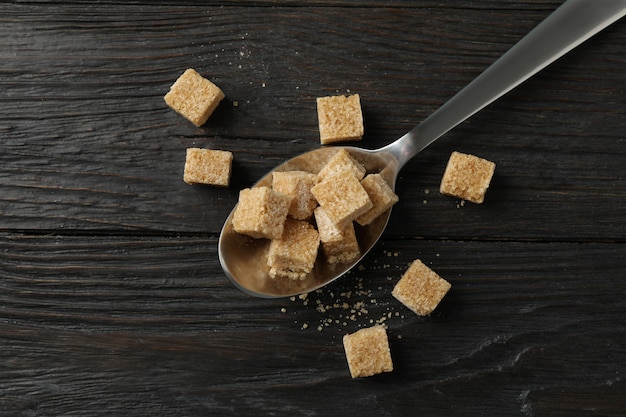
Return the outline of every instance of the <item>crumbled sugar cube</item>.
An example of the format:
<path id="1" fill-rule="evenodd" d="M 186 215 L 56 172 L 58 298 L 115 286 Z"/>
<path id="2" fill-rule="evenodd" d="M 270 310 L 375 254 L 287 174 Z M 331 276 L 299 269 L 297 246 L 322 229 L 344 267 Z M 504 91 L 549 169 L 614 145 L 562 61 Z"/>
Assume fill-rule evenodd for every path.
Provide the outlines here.
<path id="1" fill-rule="evenodd" d="M 441 181 L 440 190 L 441 193 L 479 204 L 483 202 L 485 194 L 489 186 L 495 170 L 495 163 L 472 155 L 465 154 L 458 152 L 452 152 Z"/>
<path id="2" fill-rule="evenodd" d="M 342 95 L 317 98 L 317 107 L 320 138 L 321 145 L 343 141 L 353 141 L 362 139 L 364 132 L 363 118 L 359 94 Z"/>
<path id="3" fill-rule="evenodd" d="M 451 284 L 437 274 L 418 259 L 413 262 L 400 279 L 392 291 L 392 295 L 408 308 L 420 316 L 424 316 L 432 313 L 451 287 Z"/>
<path id="4" fill-rule="evenodd" d="M 338 228 L 330 219 L 325 211 L 322 207 L 317 207 L 314 212 L 316 222 L 323 251 L 325 254 L 328 263 L 351 262 L 360 256 L 360 251 L 355 231 L 353 222 L 348 222 L 346 226 L 342 228 Z"/>
<path id="5" fill-rule="evenodd" d="M 221 101 L 225 96 L 221 89 L 194 70 L 190 68 L 185 71 L 175 82 L 170 88 L 170 90 L 164 97 L 166 104 L 171 108 L 184 117 L 196 126 L 203 126 Z"/>
<path id="6" fill-rule="evenodd" d="M 351 377 L 355 378 L 372 376 L 380 373 L 393 371 L 393 364 L 390 352 L 387 334 L 384 326 L 380 325 L 361 329 L 351 334 L 347 334 L 343 336 L 343 343 Z"/>
<path id="7" fill-rule="evenodd" d="M 248 235 L 254 238 L 260 238 L 277 239 L 282 236 L 285 221 L 291 200 L 288 196 L 275 191 L 268 187 L 255 187 L 241 190 L 239 196 L 239 200 L 233 215 L 232 224 L 235 231 L 239 233 Z"/>
<path id="8" fill-rule="evenodd" d="M 337 151 L 318 173 L 318 181 L 323 181 L 326 177 L 346 171 L 352 172 L 358 177 L 359 181 L 363 179 L 366 173 L 366 169 L 351 156 L 348 151 L 342 148 Z"/>
<path id="9" fill-rule="evenodd" d="M 288 171 L 286 172 L 274 172 L 272 175 L 272 188 L 277 191 L 287 195 L 292 198 L 288 214 L 294 219 L 303 220 L 310 218 L 313 214 L 313 211 L 318 205 L 317 201 L 310 191 L 316 181 L 317 175 L 303 171 Z"/>
<path id="10" fill-rule="evenodd" d="M 325 210 L 331 221 L 340 227 L 344 227 L 349 222 L 355 219 L 370 209 L 373 205 L 372 201 L 356 176 L 351 172 L 346 171 L 327 177 L 310 189 L 318 202 Z"/>
<path id="11" fill-rule="evenodd" d="M 368 211 L 356 218 L 356 222 L 363 226 L 368 224 L 385 212 L 400 199 L 398 197 L 380 174 L 369 174 L 360 182 L 368 194 L 373 204 L 372 208 Z"/>
<path id="12" fill-rule="evenodd" d="M 278 239 L 273 239 L 270 244 L 268 255 L 268 265 L 270 268 L 270 276 L 274 278 L 279 276 L 295 279 L 304 279 L 308 273 L 312 271 L 316 259 L 320 241 L 318 232 L 309 222 L 287 218 L 284 224 L 284 230 L 282 236 Z"/>
<path id="13" fill-rule="evenodd" d="M 195 148 L 188 148 L 186 151 L 186 163 L 185 161 L 183 180 L 189 184 L 204 184 L 220 186 L 228 186 L 230 181 L 233 156 L 231 152 L 225 151 Z"/>

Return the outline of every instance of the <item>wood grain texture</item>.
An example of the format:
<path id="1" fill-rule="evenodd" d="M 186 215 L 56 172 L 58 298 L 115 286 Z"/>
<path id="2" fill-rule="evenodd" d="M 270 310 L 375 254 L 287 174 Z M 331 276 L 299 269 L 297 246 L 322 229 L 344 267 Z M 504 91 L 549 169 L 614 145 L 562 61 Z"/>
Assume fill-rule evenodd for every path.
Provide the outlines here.
<path id="1" fill-rule="evenodd" d="M 203 416 L 207 415 L 380 416 L 623 416 L 626 409 L 624 371 L 626 360 L 626 247 L 625 55 L 626 26 L 615 24 L 432 145 L 405 167 L 396 188 L 400 198 L 384 237 L 358 269 L 321 291 L 302 299 L 262 300 L 248 297 L 229 284 L 218 263 L 216 248 L 220 227 L 243 189 L 281 161 L 319 146 L 315 97 L 356 91 L 361 95 L 366 128 L 363 147 L 378 148 L 408 131 L 464 86 L 558 6 L 561 1 L 535 0 L 363 1 L 137 2 L 0 2 L 0 402 L 1 416 Z M 223 88 L 227 97 L 204 127 L 198 129 L 167 108 L 162 98 L 175 78 L 191 66 Z M 349 376 L 341 341 L 342 335 L 379 322 L 388 326 L 395 372 L 353 382 Z M 497 163 L 496 174 L 483 205 L 466 204 L 438 193 L 439 182 L 451 151 L 473 153 Z M 416 317 L 389 294 L 407 265 L 418 257 L 452 283 L 452 290 L 430 317 Z M 185 149 L 192 146 L 231 150 L 235 155 L 232 185 L 226 189 L 186 185 L 182 180 Z"/>
<path id="2" fill-rule="evenodd" d="M 367 133 L 362 146 L 373 148 L 384 145 L 411 128 L 472 79 L 548 13 L 527 8 L 490 11 L 469 9 L 456 14 L 465 2 L 452 2 L 451 8 L 377 8 L 155 7 L 127 6 L 121 9 L 104 6 L 2 6 L 3 80 L 2 112 L 3 152 L 0 173 L 2 189 L 0 230 L 61 229 L 173 231 L 217 233 L 239 190 L 285 159 L 319 146 L 314 97 L 348 91 L 362 94 Z M 399 182 L 400 216 L 426 220 L 409 233 L 431 237 L 468 235 L 519 239 L 558 238 L 624 239 L 624 222 L 614 223 L 625 203 L 624 126 L 624 80 L 623 27 L 606 31 L 521 88 L 446 136 L 407 166 Z M 479 214 L 465 209 L 463 223 L 449 221 L 458 217 L 457 203 L 429 194 L 430 205 L 424 205 L 421 190 L 436 191 L 446 161 L 452 149 L 478 154 L 499 164 L 487 204 L 478 212 L 503 219 L 486 230 Z M 197 129 L 164 106 L 162 96 L 185 67 L 195 67 L 222 87 L 228 98 L 205 127 Z M 181 181 L 185 147 L 202 146 L 231 150 L 235 153 L 233 186 L 226 190 L 189 187 Z M 494 28 L 489 22 L 507 22 L 504 30 Z M 392 223 L 390 233 L 397 235 L 405 231 Z"/>
<path id="3" fill-rule="evenodd" d="M 221 275 L 217 264 L 208 260 L 215 249 L 215 239 L 160 238 L 131 240 L 118 238 L 4 236 L 1 242 L 2 265 L 0 383 L 4 387 L 0 410 L 9 415 L 89 415 L 127 413 L 134 415 L 200 415 L 208 413 L 326 415 L 331 409 L 340 414 L 409 415 L 417 406 L 425 415 L 462 415 L 483 413 L 503 415 L 580 415 L 581 408 L 596 407 L 596 415 L 618 415 L 623 411 L 624 380 L 620 366 L 626 359 L 623 335 L 626 330 L 622 272 L 626 263 L 621 244 L 523 243 L 464 242 L 388 241 L 378 247 L 358 270 L 306 300 L 261 300 L 243 297 Z M 386 317 L 395 367 L 394 373 L 360 381 L 349 381 L 340 336 Z M 418 256 L 454 285 L 450 293 L 431 317 L 419 318 L 394 299 L 389 292 L 409 262 Z M 341 306 L 318 312 L 318 302 L 325 306 L 363 303 L 368 312 L 355 317 Z M 565 393 L 587 395 L 577 403 L 569 402 Z M 46 259 L 56 259 L 53 268 Z"/>

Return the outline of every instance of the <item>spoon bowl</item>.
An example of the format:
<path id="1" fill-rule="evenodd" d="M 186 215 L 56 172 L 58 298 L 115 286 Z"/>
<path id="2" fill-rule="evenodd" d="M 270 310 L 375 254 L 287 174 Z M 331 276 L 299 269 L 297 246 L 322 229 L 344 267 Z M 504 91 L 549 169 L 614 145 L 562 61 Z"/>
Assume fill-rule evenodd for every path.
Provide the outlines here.
<path id="1" fill-rule="evenodd" d="M 321 250 L 311 273 L 304 280 L 270 278 L 267 263 L 268 239 L 257 239 L 235 232 L 232 225 L 233 210 L 226 221 L 220 237 L 219 248 L 220 261 L 227 275 L 235 285 L 245 292 L 258 297 L 284 297 L 311 291 L 321 287 L 346 273 L 362 259 L 376 243 L 386 227 L 391 209 L 366 226 L 361 226 L 355 223 L 355 231 L 360 249 L 360 257 L 352 262 L 329 264 Z M 353 147 L 325 147 L 305 153 L 287 161 L 263 177 L 253 186 L 271 186 L 273 172 L 297 170 L 318 173 L 321 169 L 340 148 L 346 149 L 354 159 L 366 168 L 367 172 L 380 173 L 393 190 L 399 169 L 398 161 L 391 152 L 383 149 L 374 151 Z M 245 259 L 241 260 L 241 254 L 245 254 Z"/>
<path id="2" fill-rule="evenodd" d="M 453 128 L 520 84 L 586 40 L 626 15 L 626 0 L 567 0 L 556 10 L 481 74 L 424 121 L 396 141 L 378 150 L 369 150 L 352 147 L 344 147 L 350 155 L 364 166 L 368 173 L 380 173 L 393 190 L 400 170 L 412 157 Z M 267 255 L 269 240 L 252 238 L 235 232 L 232 225 L 233 211 L 227 219 L 220 235 L 218 252 L 221 264 L 228 278 L 241 290 L 253 296 L 270 298 L 291 296 L 312 291 L 326 285 L 344 274 L 356 265 L 371 249 L 382 235 L 389 219 L 391 209 L 365 227 L 355 225 L 361 256 L 353 262 L 341 264 L 329 264 L 320 251 L 312 272 L 303 280 L 271 278 L 267 264 Z M 327 147 L 311 151 L 296 157 L 279 166 L 258 181 L 254 186 L 271 186 L 272 172 L 299 170 L 317 173 L 340 147 Z"/>

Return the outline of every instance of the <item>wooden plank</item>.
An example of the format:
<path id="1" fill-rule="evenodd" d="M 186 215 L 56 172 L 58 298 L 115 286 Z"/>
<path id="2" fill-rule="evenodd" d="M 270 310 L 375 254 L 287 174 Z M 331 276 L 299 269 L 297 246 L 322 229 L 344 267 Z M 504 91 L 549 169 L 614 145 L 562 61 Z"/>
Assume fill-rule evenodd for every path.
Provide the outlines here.
<path id="1" fill-rule="evenodd" d="M 332 413 L 372 415 L 407 415 L 419 409 L 422 414 L 461 416 L 482 413 L 488 415 L 586 415 L 588 406 L 597 414 L 616 416 L 623 410 L 625 386 L 619 365 L 626 362 L 624 279 L 626 260 L 623 244 L 523 243 L 390 240 L 378 246 L 357 271 L 307 299 L 265 300 L 250 298 L 232 287 L 221 273 L 214 255 L 216 239 L 35 236 L 2 235 L 0 241 L 0 388 L 0 413 L 11 415 L 92 415 L 113 414 L 154 415 L 259 414 L 328 415 Z M 387 324 L 395 369 L 393 373 L 358 381 L 350 381 L 341 341 L 342 335 L 377 321 Z M 389 294 L 407 264 L 418 257 L 452 283 L 452 290 L 430 317 L 416 317 Z"/>
<path id="2" fill-rule="evenodd" d="M 465 10 L 474 9 L 492 10 L 497 9 L 538 9 L 551 11 L 558 7 L 562 2 L 555 0 L 450 0 L 443 1 L 437 0 L 423 0 L 419 2 L 408 0 L 394 0 L 390 1 L 374 0 L 307 0 L 303 1 L 289 0 L 228 0 L 216 2 L 195 0 L 184 0 L 173 2 L 169 0 L 158 0 L 149 2 L 151 6 L 169 7 L 173 6 L 196 7 L 206 8 L 227 6 L 252 7 L 329 7 L 340 8 L 344 7 L 359 8 L 380 7 L 387 8 L 436 8 Z M 139 0 L 131 1 L 117 1 L 106 1 L 104 6 L 143 7 L 143 2 Z M 60 6 L 83 10 L 85 5 L 100 7 L 100 4 L 94 4 L 86 0 L 79 0 Z M 38 7 L 51 5 L 49 0 L 36 0 L 27 2 Z"/>
<path id="3" fill-rule="evenodd" d="M 3 149 L 0 158 L 0 230 L 67 230 L 217 233 L 239 192 L 276 164 L 303 151 L 318 147 L 314 97 L 351 91 L 362 94 L 367 134 L 361 145 L 372 148 L 388 143 L 422 120 L 547 15 L 555 2 L 504 2 L 496 9 L 483 2 L 458 1 L 399 7 L 218 7 L 196 3 L 147 7 L 137 4 L 44 7 L 33 4 L 0 4 L 1 74 L 0 121 Z M 411 222 L 392 222 L 389 236 L 462 237 L 497 239 L 557 239 L 624 240 L 623 207 L 626 203 L 623 134 L 624 55 L 621 47 L 626 37 L 623 25 L 618 25 L 597 37 L 516 92 L 462 126 L 424 152 L 406 168 L 399 183 L 398 216 Z M 448 156 L 452 150 L 468 151 L 497 162 L 497 173 L 485 206 L 457 208 L 458 201 L 439 196 L 436 190 Z M 165 107 L 161 96 L 186 67 L 195 67 L 223 88 L 228 98 L 205 127 L 197 129 Z M 232 150 L 235 154 L 234 177 L 229 190 L 187 186 L 181 181 L 185 147 L 202 146 Z"/>

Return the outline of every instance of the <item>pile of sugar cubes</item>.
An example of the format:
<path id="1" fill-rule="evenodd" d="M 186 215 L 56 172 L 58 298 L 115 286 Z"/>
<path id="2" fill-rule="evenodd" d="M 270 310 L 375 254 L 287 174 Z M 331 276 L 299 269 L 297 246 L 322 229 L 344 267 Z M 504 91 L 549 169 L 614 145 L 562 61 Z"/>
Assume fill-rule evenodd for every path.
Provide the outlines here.
<path id="1" fill-rule="evenodd" d="M 354 222 L 364 227 L 385 212 L 398 201 L 398 197 L 379 173 L 367 174 L 365 168 L 359 163 L 343 148 L 339 148 L 318 173 L 299 171 L 273 172 L 271 187 L 261 186 L 241 190 L 238 204 L 233 214 L 232 223 L 235 231 L 256 238 L 270 239 L 268 258 L 269 273 L 272 278 L 283 277 L 294 279 L 303 279 L 313 270 L 320 244 L 328 263 L 351 262 L 360 255 Z"/>

